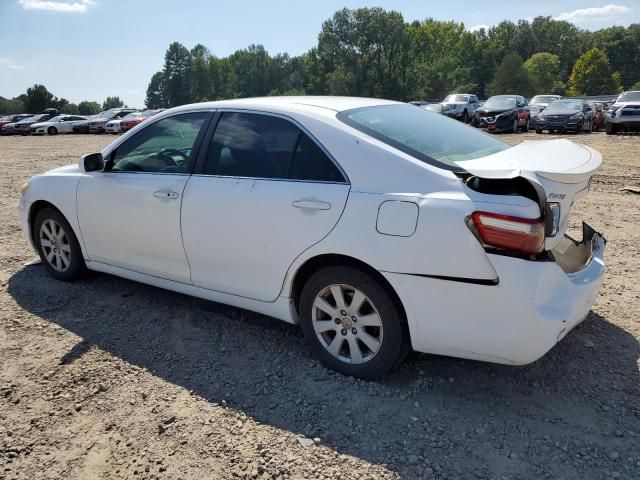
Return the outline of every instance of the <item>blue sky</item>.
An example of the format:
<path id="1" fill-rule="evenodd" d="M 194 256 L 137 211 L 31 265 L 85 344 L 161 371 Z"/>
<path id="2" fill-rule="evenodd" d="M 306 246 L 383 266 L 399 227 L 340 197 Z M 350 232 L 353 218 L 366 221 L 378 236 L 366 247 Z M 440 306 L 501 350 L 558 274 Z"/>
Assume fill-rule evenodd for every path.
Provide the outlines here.
<path id="1" fill-rule="evenodd" d="M 0 0 L 0 96 L 9 97 L 17 96 L 35 83 L 42 83 L 55 94 L 76 102 L 86 99 L 102 102 L 107 95 L 118 95 L 130 106 L 143 106 L 146 87 L 152 74 L 161 69 L 165 50 L 171 41 L 180 41 L 188 47 L 200 42 L 220 57 L 253 43 L 262 43 L 270 53 L 287 52 L 292 55 L 303 53 L 315 44 L 322 22 L 342 7 L 378 6 L 399 11 L 407 21 L 430 17 L 463 22 L 469 28 L 493 25 L 505 19 L 514 20 L 546 15 L 569 20 L 581 27 L 593 30 L 604 26 L 640 23 L 640 0 L 561 0 L 539 0 L 523 2 L 394 0 L 323 0 L 271 1 L 249 0 Z"/>

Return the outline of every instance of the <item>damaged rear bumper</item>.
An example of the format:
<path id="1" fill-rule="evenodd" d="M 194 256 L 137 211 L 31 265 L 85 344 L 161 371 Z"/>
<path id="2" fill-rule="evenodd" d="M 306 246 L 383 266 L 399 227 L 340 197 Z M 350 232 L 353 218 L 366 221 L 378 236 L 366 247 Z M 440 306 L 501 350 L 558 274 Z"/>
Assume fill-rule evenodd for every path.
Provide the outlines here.
<path id="1" fill-rule="evenodd" d="M 499 283 L 494 286 L 459 282 L 409 275 L 384 273 L 386 277 L 397 291 L 406 307 L 412 345 L 417 351 L 516 365 L 526 364 L 535 361 L 547 352 L 573 328 L 585 318 L 594 302 L 604 277 L 605 269 L 604 258 L 605 238 L 587 225 L 583 225 L 584 238 L 580 243 L 567 237 L 554 252 L 555 261 L 531 261 L 495 254 L 487 254 L 499 277 Z"/>

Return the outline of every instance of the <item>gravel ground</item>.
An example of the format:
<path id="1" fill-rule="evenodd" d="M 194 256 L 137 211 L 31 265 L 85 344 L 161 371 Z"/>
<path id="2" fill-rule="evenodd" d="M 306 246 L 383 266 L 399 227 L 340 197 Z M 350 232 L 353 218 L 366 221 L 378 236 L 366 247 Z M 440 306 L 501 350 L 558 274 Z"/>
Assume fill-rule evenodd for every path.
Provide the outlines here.
<path id="1" fill-rule="evenodd" d="M 20 234 L 16 205 L 19 186 L 33 174 L 77 160 L 80 154 L 98 150 L 113 136 L 0 137 L 0 468 L 0 479 L 116 479 L 289 478 L 364 479 L 368 478 L 487 479 L 640 479 L 640 281 L 640 196 L 619 190 L 626 186 L 640 186 L 640 135 L 611 137 L 596 133 L 572 138 L 601 150 L 606 163 L 594 180 L 591 194 L 575 206 L 572 229 L 584 218 L 607 236 L 608 273 L 601 293 L 587 319 L 542 359 L 526 367 L 511 367 L 415 353 L 383 382 L 362 382 L 326 370 L 309 354 L 298 328 L 251 312 L 191 298 L 103 274 L 92 274 L 79 283 L 65 284 L 49 277 L 41 265 L 25 265 L 36 258 Z M 502 136 L 511 143 L 542 137 L 531 133 Z"/>

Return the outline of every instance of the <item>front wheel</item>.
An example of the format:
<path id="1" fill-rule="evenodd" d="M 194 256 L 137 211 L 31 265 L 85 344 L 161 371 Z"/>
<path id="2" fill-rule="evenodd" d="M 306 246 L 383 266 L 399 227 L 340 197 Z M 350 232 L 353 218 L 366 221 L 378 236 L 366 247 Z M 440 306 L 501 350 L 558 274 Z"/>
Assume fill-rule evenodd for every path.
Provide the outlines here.
<path id="1" fill-rule="evenodd" d="M 467 124 L 469 121 L 468 111 L 467 113 L 466 109 L 463 113 L 461 121 L 463 122 L 461 123 Z"/>
<path id="2" fill-rule="evenodd" d="M 530 128 L 530 118 L 527 118 L 527 121 L 525 125 L 523 130 L 524 132 L 528 132 Z"/>
<path id="3" fill-rule="evenodd" d="M 304 287 L 300 299 L 300 316 L 301 328 L 312 350 L 326 366 L 346 375 L 367 379 L 378 378 L 385 374 L 403 359 L 408 349 L 403 317 L 388 292 L 375 280 L 362 271 L 349 267 L 334 266 L 322 269 L 312 275 Z"/>
<path id="4" fill-rule="evenodd" d="M 617 133 L 617 125 L 613 124 L 614 123 L 607 122 L 605 125 L 605 130 L 607 135 L 613 135 Z"/>
<path id="5" fill-rule="evenodd" d="M 85 264 L 78 241 L 71 227 L 62 214 L 51 208 L 46 208 L 37 213 L 33 227 L 33 240 L 39 255 L 47 270 L 56 278 L 66 281 L 73 281 L 80 277 L 85 268 Z"/>
<path id="6" fill-rule="evenodd" d="M 583 125 L 582 121 L 578 122 L 577 124 L 575 133 L 578 134 L 579 134 L 583 133 Z"/>
<path id="7" fill-rule="evenodd" d="M 518 133 L 518 123 L 517 118 L 518 117 L 514 118 L 514 122 L 512 128 L 511 133 Z"/>
<path id="8" fill-rule="evenodd" d="M 48 128 L 48 134 L 51 135 L 56 135 L 58 134 L 58 130 L 54 127 L 53 126 Z"/>

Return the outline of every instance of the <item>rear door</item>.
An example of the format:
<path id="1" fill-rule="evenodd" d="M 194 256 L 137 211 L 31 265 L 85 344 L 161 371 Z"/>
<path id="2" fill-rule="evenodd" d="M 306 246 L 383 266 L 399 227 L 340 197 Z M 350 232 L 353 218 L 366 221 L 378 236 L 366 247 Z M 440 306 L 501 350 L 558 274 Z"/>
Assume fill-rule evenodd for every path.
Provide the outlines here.
<path id="1" fill-rule="evenodd" d="M 191 267 L 192 282 L 196 286 L 264 301 L 274 301 L 280 293 L 286 272 L 296 257 L 328 234 L 336 224 L 344 208 L 350 187 L 345 175 L 322 147 L 306 132 L 290 119 L 281 116 L 261 113 L 225 111 L 221 114 L 199 169 L 190 179 L 184 193 L 182 209 L 182 231 L 185 250 Z"/>

